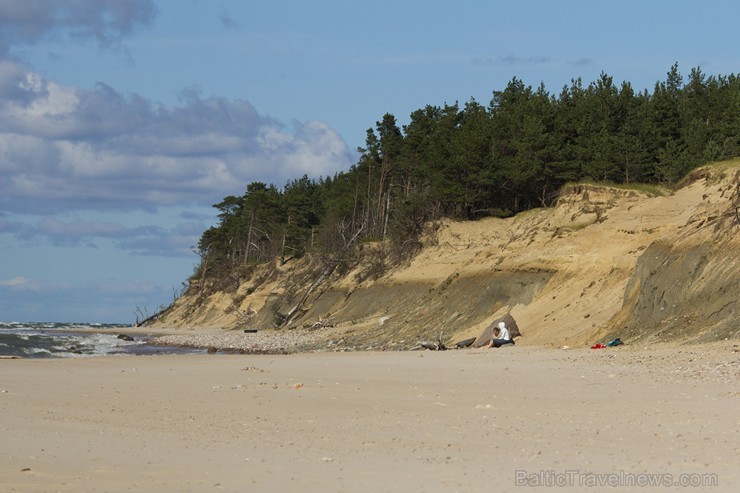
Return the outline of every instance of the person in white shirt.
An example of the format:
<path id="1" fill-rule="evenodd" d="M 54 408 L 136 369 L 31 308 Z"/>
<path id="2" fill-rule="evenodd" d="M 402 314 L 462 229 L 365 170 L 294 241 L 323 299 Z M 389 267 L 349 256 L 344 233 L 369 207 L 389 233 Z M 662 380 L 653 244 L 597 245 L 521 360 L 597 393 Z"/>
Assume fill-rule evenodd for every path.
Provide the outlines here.
<path id="1" fill-rule="evenodd" d="M 491 340 L 486 347 L 488 348 L 495 347 L 497 348 L 503 345 L 508 344 L 514 344 L 513 340 L 511 339 L 509 331 L 506 327 L 504 322 L 499 322 L 498 327 L 494 329 L 494 333 Z"/>

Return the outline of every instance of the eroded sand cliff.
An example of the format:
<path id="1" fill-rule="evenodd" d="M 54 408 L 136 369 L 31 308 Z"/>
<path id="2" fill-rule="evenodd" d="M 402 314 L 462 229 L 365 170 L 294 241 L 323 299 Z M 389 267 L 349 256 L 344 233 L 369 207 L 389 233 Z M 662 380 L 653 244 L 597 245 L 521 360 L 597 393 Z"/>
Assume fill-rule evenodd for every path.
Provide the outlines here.
<path id="1" fill-rule="evenodd" d="M 374 279 L 365 275 L 371 267 L 364 263 L 345 273 L 337 272 L 307 299 L 293 327 L 320 321 L 342 329 L 342 342 L 360 347 L 409 348 L 424 340 L 442 338 L 445 343 L 475 336 L 493 319 L 510 310 L 524 334 L 517 344 L 578 346 L 618 336 L 625 341 L 710 341 L 740 337 L 740 319 L 737 314 L 740 289 L 740 162 L 736 161 L 697 169 L 669 196 L 650 196 L 642 192 L 590 185 L 573 186 L 563 190 L 556 207 L 530 211 L 508 219 L 491 218 L 473 222 L 443 221 L 430 226 L 421 251 L 414 258 Z M 155 322 L 155 327 L 198 329 L 273 328 L 276 314 L 285 314 L 301 299 L 320 269 L 318 260 L 308 258 L 281 266 L 270 266 L 259 280 L 246 282 L 231 292 L 220 292 L 207 296 L 195 285 Z"/>

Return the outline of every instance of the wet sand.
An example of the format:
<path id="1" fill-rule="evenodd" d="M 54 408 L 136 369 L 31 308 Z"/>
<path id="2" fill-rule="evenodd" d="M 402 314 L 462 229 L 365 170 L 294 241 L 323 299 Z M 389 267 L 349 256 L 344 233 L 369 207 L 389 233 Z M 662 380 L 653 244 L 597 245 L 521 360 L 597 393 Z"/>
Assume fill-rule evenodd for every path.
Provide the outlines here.
<path id="1" fill-rule="evenodd" d="M 4 492 L 91 492 L 148 491 L 152 492 L 251 491 L 363 492 L 576 491 L 736 491 L 740 486 L 740 354 L 735 343 L 706 346 L 560 350 L 528 347 L 430 352 L 365 352 L 276 355 L 211 355 L 131 356 L 46 360 L 1 360 L 0 370 L 0 474 Z M 680 481 L 704 484 L 694 488 L 681 488 Z"/>

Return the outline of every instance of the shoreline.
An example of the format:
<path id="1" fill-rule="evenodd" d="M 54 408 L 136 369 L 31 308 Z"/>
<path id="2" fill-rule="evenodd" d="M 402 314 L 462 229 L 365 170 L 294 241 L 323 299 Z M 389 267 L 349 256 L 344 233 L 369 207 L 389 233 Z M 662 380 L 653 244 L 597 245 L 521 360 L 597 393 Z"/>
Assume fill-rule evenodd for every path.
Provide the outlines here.
<path id="1" fill-rule="evenodd" d="M 391 342 L 380 343 L 345 341 L 345 337 L 356 332 L 357 326 L 341 326 L 317 328 L 265 329 L 254 331 L 197 328 L 121 327 L 100 329 L 95 327 L 85 328 L 57 328 L 44 330 L 48 333 L 71 334 L 99 334 L 131 337 L 135 342 L 141 342 L 153 349 L 152 353 L 132 354 L 142 356 L 157 356 L 156 347 L 197 350 L 209 353 L 253 355 L 280 355 L 322 352 L 429 352 L 419 344 L 401 346 Z M 675 358 L 679 355 L 696 355 L 686 357 L 688 363 L 707 353 L 737 352 L 740 359 L 740 339 L 726 340 L 721 341 L 703 342 L 690 341 L 668 342 L 639 341 L 601 350 L 609 353 L 651 351 L 666 352 L 668 358 Z M 571 351 L 589 350 L 589 346 L 565 347 L 555 347 L 551 345 L 529 344 L 526 338 L 518 338 L 516 346 L 497 349 L 491 351 L 513 351 L 524 348 L 552 351 L 566 350 Z M 460 351 L 474 351 L 470 347 L 457 348 L 452 345 L 439 352 Z M 109 355 L 101 354 L 87 357 L 103 357 Z"/>

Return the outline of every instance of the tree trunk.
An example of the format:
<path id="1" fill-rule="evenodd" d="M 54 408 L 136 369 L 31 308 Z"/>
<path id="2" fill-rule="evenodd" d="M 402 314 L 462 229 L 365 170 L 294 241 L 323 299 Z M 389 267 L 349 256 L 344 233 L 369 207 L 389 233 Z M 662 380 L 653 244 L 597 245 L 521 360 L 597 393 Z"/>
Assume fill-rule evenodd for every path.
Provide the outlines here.
<path id="1" fill-rule="evenodd" d="M 336 258 L 328 261 L 328 263 L 311 285 L 301 299 L 286 315 L 284 320 L 281 325 L 283 327 L 288 325 L 296 316 L 302 308 L 304 303 L 319 285 L 332 274 L 339 262 Z M 338 255 L 340 259 L 343 255 L 360 236 L 362 229 L 361 227 L 353 236 Z"/>
<path id="2" fill-rule="evenodd" d="M 386 197 L 386 203 L 384 212 L 383 225 L 382 235 L 381 239 L 384 240 L 386 236 L 390 210 L 391 193 L 392 187 L 392 183 L 388 186 L 388 191 Z"/>
<path id="3" fill-rule="evenodd" d="M 252 211 L 251 214 L 249 227 L 246 248 L 244 260 L 244 264 L 248 264 L 249 258 L 249 252 L 251 244 L 254 219 L 254 211 Z"/>
<path id="4" fill-rule="evenodd" d="M 211 248 L 207 249 L 204 257 L 202 261 L 203 262 L 203 266 L 201 274 L 200 285 L 199 290 L 201 294 L 202 294 L 205 284 L 205 279 L 208 266 L 208 262 L 210 250 L 210 249 Z"/>

